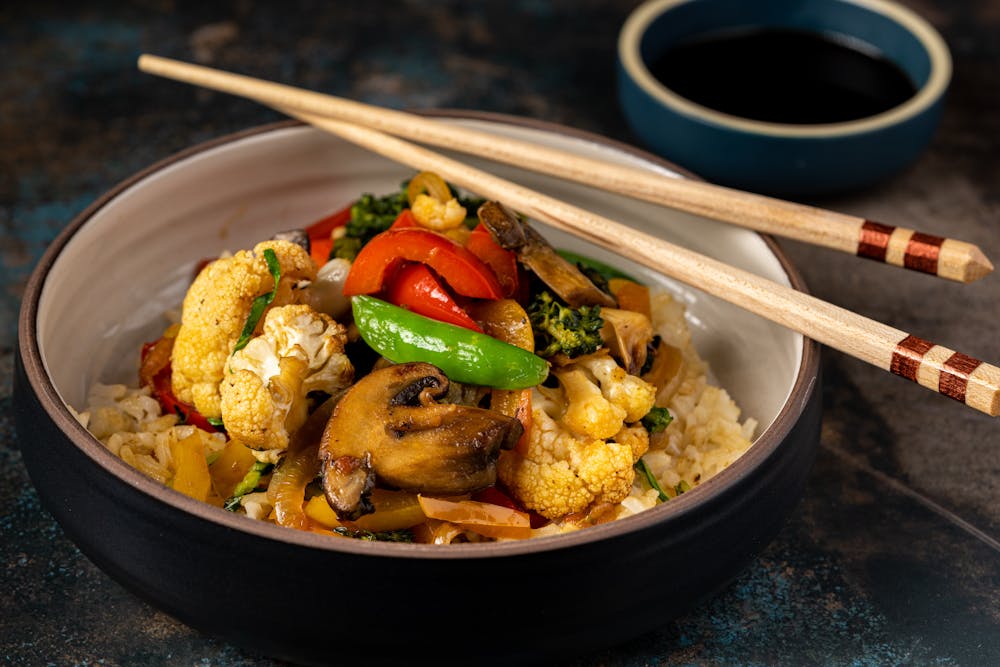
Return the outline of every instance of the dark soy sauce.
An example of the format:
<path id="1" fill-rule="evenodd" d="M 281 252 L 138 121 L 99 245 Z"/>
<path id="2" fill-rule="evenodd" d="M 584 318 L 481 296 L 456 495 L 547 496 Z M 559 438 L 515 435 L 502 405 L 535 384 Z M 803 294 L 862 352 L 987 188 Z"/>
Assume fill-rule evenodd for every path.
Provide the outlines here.
<path id="1" fill-rule="evenodd" d="M 916 93 L 916 86 L 901 69 L 870 45 L 834 35 L 797 30 L 760 28 L 711 33 L 677 43 L 649 66 L 653 76 L 679 95 L 699 104 L 728 114 L 761 121 L 797 124 L 835 123 L 860 119 L 886 111 L 906 101 Z"/>

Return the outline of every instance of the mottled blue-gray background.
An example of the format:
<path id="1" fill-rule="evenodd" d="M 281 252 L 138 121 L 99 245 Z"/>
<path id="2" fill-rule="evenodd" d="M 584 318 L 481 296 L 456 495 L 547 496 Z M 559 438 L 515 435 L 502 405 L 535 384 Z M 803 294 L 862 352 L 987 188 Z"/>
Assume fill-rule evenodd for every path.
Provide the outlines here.
<path id="1" fill-rule="evenodd" d="M 193 631 L 134 598 L 86 560 L 40 507 L 22 464 L 11 416 L 11 377 L 20 294 L 34 263 L 60 229 L 103 191 L 133 172 L 194 143 L 279 117 L 255 104 L 139 75 L 133 61 L 141 51 L 181 58 L 393 107 L 445 107 L 499 111 L 553 121 L 633 142 L 616 105 L 613 76 L 616 32 L 636 0 L 440 2 L 197 2 L 148 0 L 131 2 L 19 2 L 0 7 L 0 236 L 0 526 L 0 663 L 12 665 L 269 665 L 274 663 Z M 574 665 L 1000 665 L 1000 427 L 996 421 L 833 351 L 824 351 L 825 417 L 821 450 L 802 501 L 776 540 L 722 593 L 654 634 L 577 661 Z M 900 177 L 869 190 L 810 203 L 976 243 L 996 261 L 1000 256 L 1000 2 L 990 1 L 907 0 L 942 31 L 955 57 L 955 76 L 940 131 L 927 153 Z M 964 287 L 782 240 L 817 296 L 995 363 L 999 360 L 1000 277 Z"/>

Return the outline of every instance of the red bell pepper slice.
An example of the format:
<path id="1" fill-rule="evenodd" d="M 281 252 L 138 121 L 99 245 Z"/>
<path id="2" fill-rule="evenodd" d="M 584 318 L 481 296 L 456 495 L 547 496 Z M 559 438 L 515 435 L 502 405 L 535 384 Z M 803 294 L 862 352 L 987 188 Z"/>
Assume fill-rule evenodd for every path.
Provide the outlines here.
<path id="1" fill-rule="evenodd" d="M 389 228 L 390 230 L 412 228 L 421 228 L 420 224 L 416 220 L 411 210 L 407 208 L 401 211 L 401 212 L 393 223 Z"/>
<path id="2" fill-rule="evenodd" d="M 492 269 L 502 288 L 505 297 L 513 297 L 518 291 L 518 266 L 516 254 L 503 248 L 495 241 L 487 228 L 481 223 L 471 231 L 465 247 Z"/>
<path id="3" fill-rule="evenodd" d="M 503 297 L 503 290 L 491 269 L 469 251 L 446 236 L 426 229 L 404 228 L 389 230 L 378 235 L 363 247 L 355 259 L 345 282 L 343 292 L 345 296 L 377 293 L 385 287 L 387 280 L 403 261 L 424 263 L 433 269 L 458 294 L 469 297 L 495 300 Z"/>
<path id="4" fill-rule="evenodd" d="M 332 232 L 336 229 L 346 224 L 351 219 L 351 205 L 343 209 L 321 219 L 313 223 L 305 229 L 310 241 L 310 255 L 319 267 L 327 262 L 333 245 Z"/>
<path id="5" fill-rule="evenodd" d="M 394 274 L 384 292 L 385 297 L 389 302 L 430 318 L 476 331 L 482 333 L 482 330 L 442 285 L 426 265 L 419 263 L 410 263 L 403 266 Z"/>

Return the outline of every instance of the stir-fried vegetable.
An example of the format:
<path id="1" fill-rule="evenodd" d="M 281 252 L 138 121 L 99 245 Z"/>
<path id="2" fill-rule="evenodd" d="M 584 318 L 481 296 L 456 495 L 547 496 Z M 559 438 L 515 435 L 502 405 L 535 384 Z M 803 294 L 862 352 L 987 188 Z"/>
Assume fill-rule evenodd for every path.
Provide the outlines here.
<path id="1" fill-rule="evenodd" d="M 344 295 L 374 294 L 380 291 L 394 271 L 404 262 L 421 262 L 433 268 L 457 293 L 474 298 L 496 299 L 503 297 L 503 291 L 492 271 L 472 253 L 448 237 L 429 230 L 416 228 L 401 228 L 386 231 L 370 241 L 361 251 L 356 258 L 344 287 Z"/>
<path id="2" fill-rule="evenodd" d="M 268 248 L 262 253 L 274 282 L 274 289 L 254 299 L 250 311 L 239 338 L 233 350 L 233 354 L 245 347 L 252 336 L 265 310 L 274 301 L 281 274 L 281 268 L 273 249 Z"/>
<path id="3" fill-rule="evenodd" d="M 209 468 L 215 492 L 220 498 L 231 498 L 236 487 L 244 478 L 256 462 L 251 450 L 237 440 L 229 440 L 224 448 L 211 462 Z"/>
<path id="4" fill-rule="evenodd" d="M 670 496 L 668 496 L 659 483 L 657 479 L 644 460 L 640 459 L 635 464 L 636 470 L 643 474 L 644 477 L 651 488 L 657 492 L 659 502 L 665 502 L 670 500 Z"/>
<path id="5" fill-rule="evenodd" d="M 346 223 L 343 234 L 334 240 L 331 256 L 345 259 L 353 260 L 364 245 L 375 236 L 389 228 L 407 204 L 405 188 L 406 182 L 400 191 L 380 197 L 365 192 L 350 208 L 350 220 Z"/>
<path id="6" fill-rule="evenodd" d="M 252 492 L 257 488 L 261 481 L 262 476 L 271 470 L 272 464 L 259 461 L 255 461 L 243 478 L 236 486 L 233 491 L 231 496 L 226 500 L 224 506 L 226 510 L 234 511 L 239 507 L 242 497 Z"/>
<path id="7" fill-rule="evenodd" d="M 649 433 L 658 433 L 664 431 L 669 425 L 673 421 L 673 417 L 667 408 L 663 407 L 653 407 L 641 420 L 642 425 L 646 428 Z"/>
<path id="8" fill-rule="evenodd" d="M 384 357 L 396 363 L 419 361 L 430 363 L 439 368 L 454 381 L 503 389 L 520 389 L 540 384 L 548 374 L 548 365 L 545 360 L 527 351 L 487 335 L 424 317 L 375 298 L 366 296 L 356 296 L 352 305 L 356 325 L 363 339 Z"/>
<path id="9" fill-rule="evenodd" d="M 413 527 L 425 521 L 426 517 L 418 502 L 418 496 L 414 493 L 382 489 L 374 489 L 370 497 L 374 510 L 371 514 L 364 515 L 349 524 L 354 528 L 376 532 L 401 530 Z M 305 514 L 313 521 L 329 529 L 334 529 L 342 524 L 335 511 L 330 505 L 324 495 L 316 494 L 305 505 Z"/>
<path id="10" fill-rule="evenodd" d="M 503 249 L 494 239 L 486 226 L 479 224 L 472 231 L 466 243 L 466 248 L 486 264 L 494 273 L 503 290 L 504 297 L 512 297 L 517 294 L 520 283 L 516 253 Z"/>
<path id="11" fill-rule="evenodd" d="M 177 414 L 181 424 L 190 424 L 209 432 L 216 432 L 221 428 L 204 417 L 192 406 L 178 400 L 173 393 L 171 385 L 171 364 L 170 359 L 178 326 L 174 325 L 168 329 L 160 339 L 143 345 L 140 357 L 140 384 L 150 387 L 152 393 L 166 414 Z"/>
<path id="12" fill-rule="evenodd" d="M 598 286 L 576 266 L 561 256 L 537 231 L 500 203 L 491 201 L 479 208 L 479 217 L 497 243 L 504 249 L 515 252 L 519 261 L 541 279 L 551 290 L 572 307 L 589 306 L 616 306 L 615 300 Z"/>
<path id="13" fill-rule="evenodd" d="M 385 292 L 386 299 L 394 304 L 430 318 L 480 332 L 483 331 L 460 305 L 456 301 L 426 265 L 420 263 L 406 264 L 396 272 Z"/>
<path id="14" fill-rule="evenodd" d="M 347 224 L 351 219 L 351 207 L 347 207 L 323 218 L 309 225 L 305 230 L 310 246 L 310 255 L 317 266 L 321 266 L 334 256 L 333 248 L 334 242 L 333 236 L 334 232 Z"/>
<path id="15" fill-rule="evenodd" d="M 541 357 L 549 357 L 561 353 L 571 358 L 594 352 L 600 348 L 603 342 L 601 331 L 604 325 L 600 306 L 582 306 L 578 308 L 572 308 L 555 299 L 548 291 L 540 291 L 534 298 L 528 308 L 528 314 L 535 333 L 536 351 Z"/>
<path id="16" fill-rule="evenodd" d="M 209 473 L 205 450 L 201 439 L 198 435 L 194 434 L 181 440 L 173 442 L 171 446 L 171 453 L 175 466 L 175 474 L 170 486 L 176 490 L 197 500 L 206 501 L 212 488 L 212 481 Z"/>
<path id="17" fill-rule="evenodd" d="M 429 518 L 448 522 L 488 537 L 522 539 L 529 537 L 531 529 L 530 518 L 527 513 L 495 504 L 464 500 L 456 502 L 420 496 L 419 501 L 424 514 Z"/>

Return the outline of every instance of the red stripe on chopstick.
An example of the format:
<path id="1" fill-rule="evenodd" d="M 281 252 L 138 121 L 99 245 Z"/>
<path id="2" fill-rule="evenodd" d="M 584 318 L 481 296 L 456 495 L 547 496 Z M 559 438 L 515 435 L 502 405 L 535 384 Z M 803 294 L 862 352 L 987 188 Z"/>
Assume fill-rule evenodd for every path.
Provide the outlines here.
<path id="1" fill-rule="evenodd" d="M 866 220 L 861 227 L 857 251 L 858 256 L 884 262 L 890 238 L 896 227 Z"/>
<path id="2" fill-rule="evenodd" d="M 965 403 L 969 375 L 983 362 L 956 351 L 944 364 L 945 368 L 942 372 L 939 381 L 939 393 L 943 394 L 961 402 Z"/>
<path id="3" fill-rule="evenodd" d="M 966 402 L 969 377 L 983 362 L 958 352 L 954 352 L 941 364 L 938 382 L 938 392 L 962 403 Z M 890 368 L 891 372 L 914 382 L 918 382 L 918 374 L 927 353 L 936 346 L 931 342 L 909 335 L 898 343 L 893 353 Z"/>
<path id="4" fill-rule="evenodd" d="M 925 354 L 932 348 L 934 344 L 914 336 L 909 335 L 898 343 L 892 355 L 890 371 L 895 374 L 915 382 L 917 381 L 917 375 Z"/>
<path id="5" fill-rule="evenodd" d="M 908 242 L 904 259 L 905 268 L 916 270 L 936 275 L 938 270 L 938 259 L 944 238 L 914 231 Z"/>

